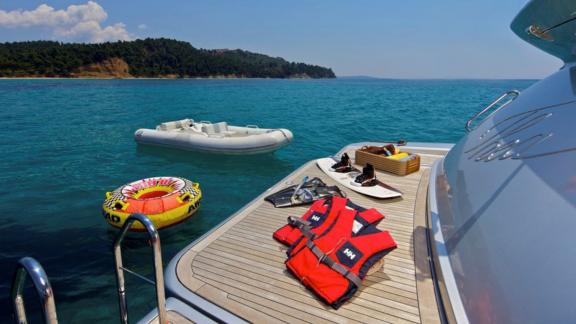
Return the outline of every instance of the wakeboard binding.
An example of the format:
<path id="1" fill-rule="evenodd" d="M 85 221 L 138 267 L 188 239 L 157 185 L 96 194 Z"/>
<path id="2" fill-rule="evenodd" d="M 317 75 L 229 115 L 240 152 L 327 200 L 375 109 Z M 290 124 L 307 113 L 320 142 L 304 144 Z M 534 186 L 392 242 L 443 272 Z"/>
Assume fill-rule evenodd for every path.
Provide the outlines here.
<path id="1" fill-rule="evenodd" d="M 353 185 L 358 186 L 366 187 L 369 186 L 375 186 L 378 182 L 376 177 L 374 168 L 372 164 L 366 164 L 362 171 L 362 174 L 358 175 L 354 180 Z"/>
<path id="2" fill-rule="evenodd" d="M 340 173 L 347 173 L 352 171 L 353 170 L 350 158 L 348 154 L 347 153 L 343 153 L 341 157 L 341 160 L 335 164 L 331 167 L 333 171 Z"/>

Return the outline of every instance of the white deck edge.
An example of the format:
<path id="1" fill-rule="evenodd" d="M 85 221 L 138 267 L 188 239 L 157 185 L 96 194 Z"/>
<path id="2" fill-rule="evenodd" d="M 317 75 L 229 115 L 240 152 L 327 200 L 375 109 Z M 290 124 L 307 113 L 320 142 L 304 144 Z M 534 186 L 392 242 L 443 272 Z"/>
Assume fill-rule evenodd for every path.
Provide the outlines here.
<path id="1" fill-rule="evenodd" d="M 437 258 L 440 268 L 445 287 L 447 291 L 453 313 L 458 323 L 465 324 L 469 323 L 469 322 L 456 282 L 446 247 L 445 241 L 441 229 L 440 220 L 438 214 L 438 208 L 436 198 L 436 178 L 438 173 L 438 169 L 442 166 L 442 160 L 438 160 L 434 164 L 432 168 L 429 182 L 428 207 L 430 213 L 432 237 Z"/>
<path id="2" fill-rule="evenodd" d="M 196 323 L 204 323 L 208 324 L 217 323 L 189 306 L 181 301 L 175 298 L 168 298 L 166 301 L 166 308 L 168 312 L 174 312 Z M 148 314 L 138 321 L 138 324 L 148 324 L 153 322 L 158 316 L 157 307 L 152 310 Z"/>

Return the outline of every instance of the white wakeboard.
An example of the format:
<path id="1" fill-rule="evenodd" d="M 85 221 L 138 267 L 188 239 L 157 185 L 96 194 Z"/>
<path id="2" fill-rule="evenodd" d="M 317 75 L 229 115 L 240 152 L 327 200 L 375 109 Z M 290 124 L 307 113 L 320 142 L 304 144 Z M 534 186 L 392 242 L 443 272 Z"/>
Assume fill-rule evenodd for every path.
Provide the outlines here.
<path id="1" fill-rule="evenodd" d="M 366 186 L 365 187 L 353 185 L 354 180 L 362 171 L 355 169 L 353 171 L 346 173 L 339 173 L 331 170 L 332 165 L 338 162 L 333 159 L 329 157 L 330 158 L 325 158 L 317 159 L 316 162 L 319 168 L 330 177 L 347 188 L 365 195 L 377 198 L 392 198 L 401 197 L 402 193 L 398 190 L 379 181 L 375 186 Z"/>

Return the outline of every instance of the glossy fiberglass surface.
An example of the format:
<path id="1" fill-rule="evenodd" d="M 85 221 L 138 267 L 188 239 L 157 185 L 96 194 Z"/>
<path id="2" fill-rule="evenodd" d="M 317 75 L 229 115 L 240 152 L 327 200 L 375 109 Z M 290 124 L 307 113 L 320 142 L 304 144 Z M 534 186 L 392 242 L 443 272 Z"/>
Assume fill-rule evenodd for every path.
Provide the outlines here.
<path id="1" fill-rule="evenodd" d="M 437 194 L 438 217 L 452 269 L 441 269 L 444 274 L 452 272 L 468 319 L 472 322 L 570 322 L 576 321 L 576 310 L 573 306 L 576 284 L 573 277 L 576 266 L 576 127 L 576 68 L 569 64 L 550 77 L 537 83 L 525 91 L 509 105 L 489 116 L 457 144 L 446 157 L 435 181 Z"/>

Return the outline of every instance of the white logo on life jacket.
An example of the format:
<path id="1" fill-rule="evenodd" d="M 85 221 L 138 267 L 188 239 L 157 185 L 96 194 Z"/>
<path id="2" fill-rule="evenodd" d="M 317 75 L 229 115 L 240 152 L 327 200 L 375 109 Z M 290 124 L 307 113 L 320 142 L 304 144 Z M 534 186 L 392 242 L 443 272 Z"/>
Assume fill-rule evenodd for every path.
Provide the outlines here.
<path id="1" fill-rule="evenodd" d="M 346 248 L 343 252 L 346 256 L 352 260 L 354 260 L 356 256 L 356 254 L 348 248 Z"/>
<path id="2" fill-rule="evenodd" d="M 316 222 L 320 220 L 320 216 L 316 215 L 312 215 L 311 217 L 312 221 L 315 221 Z"/>

